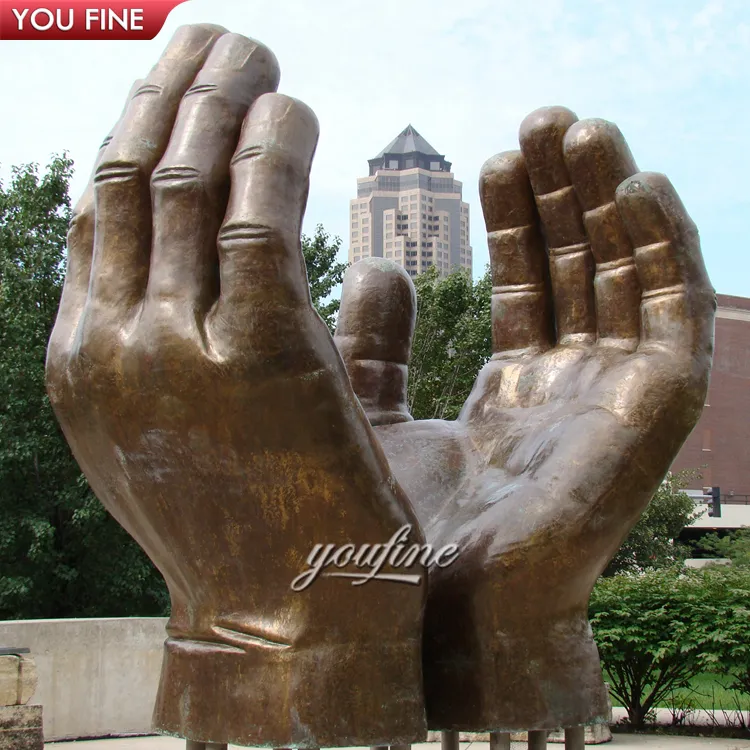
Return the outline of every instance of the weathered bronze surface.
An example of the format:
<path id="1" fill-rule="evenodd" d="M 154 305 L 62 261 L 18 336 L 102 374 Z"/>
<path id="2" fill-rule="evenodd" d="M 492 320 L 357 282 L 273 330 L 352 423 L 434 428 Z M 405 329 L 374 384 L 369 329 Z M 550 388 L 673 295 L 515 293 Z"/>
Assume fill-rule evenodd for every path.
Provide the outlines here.
<path id="1" fill-rule="evenodd" d="M 580 121 L 567 109 L 552 106 L 532 113 L 520 126 L 520 151 L 504 152 L 486 161 L 480 176 L 480 192 L 488 234 L 493 282 L 493 358 L 483 369 L 457 422 L 404 422 L 376 429 L 395 474 L 414 506 L 428 541 L 436 546 L 456 542 L 461 554 L 453 566 L 430 569 L 424 640 L 424 677 L 429 728 L 474 731 L 544 730 L 606 720 L 608 708 L 597 651 L 586 615 L 592 585 L 640 515 L 702 411 L 711 363 L 715 296 L 704 267 L 696 229 L 666 176 L 639 172 L 620 131 L 611 123 L 596 119 Z M 364 405 L 372 395 L 358 392 Z"/>
<path id="2" fill-rule="evenodd" d="M 212 26 L 182 28 L 152 72 L 137 87 L 102 154 L 90 188 L 77 207 L 69 238 L 69 265 L 62 303 L 48 350 L 48 391 L 67 438 L 96 495 L 150 555 L 168 583 L 173 604 L 154 726 L 196 741 L 305 747 L 407 743 L 425 736 L 421 667 L 421 634 L 426 586 L 375 582 L 354 588 L 349 580 L 322 577 L 299 593 L 290 587 L 315 544 L 385 543 L 405 523 L 419 527 L 353 392 L 330 333 L 311 305 L 299 235 L 319 126 L 309 107 L 274 92 L 279 76 L 276 60 L 263 45 Z M 418 562 L 404 572 L 423 574 Z"/>
<path id="3" fill-rule="evenodd" d="M 155 715 L 156 728 L 194 741 L 296 747 L 403 744 L 423 738 L 426 719 L 433 729 L 502 732 L 570 727 L 607 717 L 608 705 L 586 611 L 592 584 L 636 521 L 701 412 L 711 361 L 714 297 L 701 257 L 697 232 L 665 176 L 639 172 L 617 127 L 554 107 L 533 112 L 521 125 L 521 151 L 501 153 L 486 163 L 479 178 L 493 273 L 493 354 L 457 422 L 410 420 L 405 387 L 415 308 L 414 288 L 403 270 L 381 258 L 364 261 L 348 270 L 335 342 L 311 306 L 299 240 L 318 128 L 313 112 L 294 99 L 275 93 L 279 67 L 266 47 L 216 26 L 182 28 L 148 78 L 137 84 L 75 214 L 69 237 L 69 264 L 63 298 L 48 352 L 48 391 L 67 438 L 97 496 L 146 551 L 167 579 L 173 606 Z M 409 523 L 412 541 L 460 547 L 456 563 L 426 571 L 416 563 L 398 572 L 422 576 L 419 586 L 375 580 L 354 588 L 346 579 L 321 577 L 302 592 L 290 589 L 315 544 L 382 544 Z"/>

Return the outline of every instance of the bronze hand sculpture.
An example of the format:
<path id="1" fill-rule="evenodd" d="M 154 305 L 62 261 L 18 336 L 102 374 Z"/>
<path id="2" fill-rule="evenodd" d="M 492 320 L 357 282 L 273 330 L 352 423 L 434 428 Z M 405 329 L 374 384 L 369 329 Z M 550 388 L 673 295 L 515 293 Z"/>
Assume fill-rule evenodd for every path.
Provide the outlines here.
<path id="1" fill-rule="evenodd" d="M 405 743 L 423 738 L 425 702 L 430 726 L 443 729 L 541 729 L 581 724 L 601 716 L 606 706 L 598 660 L 586 617 L 587 598 L 595 579 L 639 515 L 701 411 L 710 366 L 714 296 L 702 263 L 695 230 L 665 177 L 638 173 L 618 130 L 600 120 L 580 123 L 565 109 L 542 110 L 522 125 L 522 151 L 490 159 L 481 175 L 481 189 L 492 257 L 494 357 L 483 370 L 459 421 L 412 422 L 405 404 L 406 369 L 414 320 L 414 290 L 403 270 L 378 258 L 353 266 L 345 283 L 336 346 L 311 304 L 298 240 L 318 126 L 309 108 L 276 92 L 277 62 L 264 46 L 216 27 L 198 26 L 181 30 L 151 74 L 135 88 L 71 224 L 66 284 L 48 355 L 48 391 L 68 441 L 98 497 L 147 552 L 168 582 L 173 606 L 155 715 L 156 729 L 201 742 L 307 747 Z M 290 588 L 314 545 L 381 544 L 407 524 L 414 540 L 460 547 L 455 564 L 430 568 L 429 591 L 419 561 L 402 570 L 421 581 L 418 585 L 373 581 L 355 588 L 346 579 L 322 577 L 302 592 Z M 421 653 L 425 597 L 423 699 Z"/>
<path id="2" fill-rule="evenodd" d="M 394 351 L 407 326 L 376 327 L 399 313 L 361 314 L 379 294 L 385 308 L 400 297 L 384 291 L 404 274 L 393 268 L 391 281 L 368 260 L 353 266 L 344 285 L 339 329 L 344 345 L 340 347 L 358 395 L 378 425 L 377 434 L 397 478 L 413 504 L 429 544 L 457 543 L 461 555 L 451 567 L 430 569 L 424 647 L 426 705 L 429 728 L 472 731 L 545 730 L 606 720 L 608 705 L 597 652 L 587 619 L 588 598 L 594 583 L 644 509 L 703 409 L 711 362 L 715 296 L 704 267 L 697 232 L 669 181 L 661 174 L 639 173 L 619 129 L 603 120 L 578 121 L 571 111 L 555 107 L 533 112 L 520 127 L 521 151 L 498 154 L 484 165 L 479 181 L 492 265 L 493 357 L 483 370 L 457 422 L 409 422 L 404 401 L 408 342 L 400 341 L 398 366 L 381 364 L 378 352 Z M 352 352 L 351 329 L 371 343 L 371 353 Z M 400 387 L 388 387 L 377 381 L 381 371 Z"/>
<path id="3" fill-rule="evenodd" d="M 274 93 L 280 72 L 273 56 L 264 46 L 215 26 L 182 28 L 152 72 L 135 91 L 97 166 L 92 187 L 76 209 L 69 238 L 69 264 L 64 293 L 48 352 L 48 392 L 70 445 L 97 496 L 148 553 L 167 581 L 173 605 L 155 714 L 155 728 L 200 742 L 309 747 L 410 742 L 425 734 L 421 671 L 421 634 L 426 585 L 420 561 L 401 571 L 421 577 L 418 586 L 373 581 L 356 588 L 346 579 L 322 577 L 300 592 L 290 588 L 315 544 L 384 543 L 404 525 L 412 524 L 414 541 L 421 540 L 419 527 L 354 394 L 328 329 L 312 307 L 300 245 L 300 230 L 318 127 L 314 114 L 299 101 Z"/>

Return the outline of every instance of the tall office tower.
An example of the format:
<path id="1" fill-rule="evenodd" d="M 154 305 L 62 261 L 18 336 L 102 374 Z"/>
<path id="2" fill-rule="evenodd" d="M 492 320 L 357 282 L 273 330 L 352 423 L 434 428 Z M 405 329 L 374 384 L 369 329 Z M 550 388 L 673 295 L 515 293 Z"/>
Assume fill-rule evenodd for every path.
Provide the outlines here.
<path id="1" fill-rule="evenodd" d="M 469 232 L 469 205 L 462 201 L 462 183 L 455 179 L 449 163 L 410 125 L 375 157 L 369 160 L 369 176 L 357 179 L 357 198 L 350 201 L 350 231 L 349 262 L 355 262 L 369 256 L 392 259 L 404 267 L 412 277 L 434 265 L 443 276 L 458 268 L 472 269 L 472 251 Z"/>

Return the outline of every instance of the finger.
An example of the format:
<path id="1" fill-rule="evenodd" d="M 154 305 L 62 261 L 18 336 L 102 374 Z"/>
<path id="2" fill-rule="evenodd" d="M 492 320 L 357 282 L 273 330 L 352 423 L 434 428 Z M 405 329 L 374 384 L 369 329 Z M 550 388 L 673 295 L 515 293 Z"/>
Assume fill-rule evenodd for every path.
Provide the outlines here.
<path id="1" fill-rule="evenodd" d="M 633 157 L 619 129 L 613 124 L 603 120 L 591 119 L 575 123 L 566 133 L 563 144 L 565 161 L 583 211 L 583 219 L 596 265 L 594 281 L 598 335 L 599 343 L 634 350 L 638 344 L 640 328 L 640 293 L 631 244 L 615 205 L 615 190 L 622 181 L 638 171 Z"/>
<path id="2" fill-rule="evenodd" d="M 563 155 L 563 140 L 566 132 L 578 120 L 574 113 L 562 107 L 546 107 L 531 113 L 521 124 L 519 135 L 520 143 L 548 246 L 550 275 L 558 342 L 562 344 L 573 343 L 594 343 L 597 334 L 594 292 L 594 262 L 582 218 L 582 211 L 568 172 Z"/>
<path id="3" fill-rule="evenodd" d="M 55 325 L 55 338 L 60 344 L 67 343 L 74 332 L 87 297 L 90 277 L 94 239 L 95 214 L 94 209 L 94 176 L 108 146 L 112 140 L 114 133 L 127 109 L 127 104 L 117 122 L 100 146 L 90 178 L 83 193 L 73 209 L 67 239 L 66 275 Z M 128 101 L 143 83 L 139 78 L 133 85 L 128 96 Z"/>
<path id="4" fill-rule="evenodd" d="M 105 153 L 95 177 L 96 220 L 91 293 L 96 309 L 107 309 L 119 317 L 141 300 L 146 284 L 151 243 L 151 203 L 150 180 L 153 170 L 167 147 L 180 101 L 206 60 L 215 42 L 226 31 L 218 26 L 198 25 L 180 28 L 145 82 L 130 100 L 124 117 Z"/>
<path id="5" fill-rule="evenodd" d="M 225 34 L 214 46 L 204 66 L 183 98 L 168 147 L 152 177 L 153 213 L 153 246 L 148 285 L 147 299 L 177 303 L 184 302 L 205 312 L 218 294 L 216 236 L 225 212 L 229 191 L 229 164 L 238 142 L 243 121 L 253 101 L 262 94 L 275 91 L 279 81 L 279 66 L 272 52 L 258 42 L 236 34 Z"/>
<path id="6" fill-rule="evenodd" d="M 528 175 L 521 152 L 504 152 L 489 159 L 482 167 L 479 183 L 480 197 L 487 227 L 493 289 L 492 296 L 493 359 L 516 354 L 535 353 L 549 348 L 553 342 L 553 328 L 551 302 L 547 281 L 547 259 Z"/>
<path id="7" fill-rule="evenodd" d="M 300 245 L 300 230 L 308 193 L 310 168 L 318 137 L 318 122 L 312 110 L 293 98 L 278 94 L 265 94 L 255 102 L 245 120 L 237 149 L 231 163 L 231 188 L 226 217 L 218 238 L 220 277 L 220 297 L 212 315 L 217 324 L 225 328 L 228 334 L 254 338 L 256 347 L 273 349 L 285 343 L 277 339 L 277 332 L 288 325 L 292 319 L 288 314 L 311 302 L 304 260 Z"/>
<path id="8" fill-rule="evenodd" d="M 715 293 L 708 277 L 700 247 L 698 232 L 670 181 L 662 174 L 640 172 L 619 185 L 616 194 L 617 207 L 633 244 L 636 267 L 643 292 L 642 309 L 642 334 L 644 345 L 655 344 L 692 352 L 698 356 L 710 358 L 712 349 L 713 321 L 716 304 Z"/>
<path id="9" fill-rule="evenodd" d="M 402 267 L 390 261 L 375 257 L 365 259 L 350 267 L 344 276 L 340 308 L 334 340 L 345 364 L 351 383 L 372 425 L 390 424 L 413 420 L 408 411 L 407 398 L 408 365 L 416 316 L 416 293 L 410 277 Z"/>

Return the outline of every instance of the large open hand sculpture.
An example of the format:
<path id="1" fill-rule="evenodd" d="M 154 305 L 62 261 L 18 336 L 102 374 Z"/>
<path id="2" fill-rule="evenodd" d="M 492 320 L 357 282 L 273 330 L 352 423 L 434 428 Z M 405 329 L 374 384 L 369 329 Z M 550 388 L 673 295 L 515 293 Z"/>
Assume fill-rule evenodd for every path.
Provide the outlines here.
<path id="1" fill-rule="evenodd" d="M 156 728 L 198 741 L 307 746 L 408 742 L 425 734 L 421 668 L 422 617 L 426 586 L 372 583 L 354 589 L 346 579 L 322 578 L 300 592 L 291 589 L 314 545 L 385 542 L 406 523 L 419 527 L 354 395 L 328 329 L 312 308 L 299 242 L 311 161 L 319 133 L 316 118 L 306 105 L 273 92 L 280 76 L 274 56 L 262 45 L 214 26 L 193 26 L 181 29 L 147 79 L 137 84 L 123 116 L 103 150 L 92 185 L 76 209 L 69 237 L 69 265 L 60 309 L 48 350 L 48 392 L 70 445 L 97 496 L 147 552 L 167 580 L 173 606 L 155 715 Z M 418 561 L 407 572 L 424 573 Z"/>
<path id="2" fill-rule="evenodd" d="M 711 362 L 715 300 L 701 257 L 697 232 L 669 181 L 661 174 L 639 173 L 619 129 L 603 120 L 578 121 L 571 111 L 556 106 L 532 113 L 520 127 L 521 151 L 502 153 L 485 162 L 479 186 L 487 228 L 493 280 L 493 353 L 457 421 L 405 422 L 393 390 L 380 387 L 375 372 L 384 368 L 348 346 L 353 333 L 376 342 L 375 289 L 396 284 L 396 271 L 388 282 L 377 264 L 353 266 L 344 287 L 339 333 L 343 352 L 357 392 L 377 423 L 398 422 L 376 431 L 395 475 L 413 503 L 428 542 L 458 544 L 460 556 L 453 566 L 431 569 L 425 627 L 425 685 L 428 722 L 432 728 L 474 730 L 552 729 L 601 720 L 609 713 L 598 657 L 587 620 L 588 598 L 595 581 L 639 517 L 702 411 Z M 380 331 L 382 350 L 394 350 L 388 338 L 406 329 L 390 325 Z"/>
<path id="3" fill-rule="evenodd" d="M 335 343 L 311 306 L 299 240 L 318 125 L 308 107 L 276 93 L 277 62 L 263 46 L 214 26 L 183 28 L 147 79 L 137 85 L 74 217 L 65 289 L 48 354 L 48 392 L 74 453 L 99 498 L 150 555 L 167 580 L 173 605 L 155 720 L 158 729 L 202 741 L 305 747 L 405 743 L 424 736 L 420 638 L 424 637 L 424 687 L 430 727 L 475 730 L 544 729 L 592 722 L 606 714 L 606 696 L 585 610 L 592 585 L 646 504 L 701 412 L 710 368 L 714 302 L 694 229 L 671 185 L 662 175 L 638 173 L 618 129 L 600 120 L 577 122 L 571 112 L 555 107 L 532 114 L 521 127 L 521 152 L 506 152 L 486 162 L 480 182 L 492 261 L 494 353 L 457 422 L 411 422 L 405 404 L 406 367 L 414 318 L 414 290 L 403 269 L 380 259 L 364 261 L 348 271 Z M 406 523 L 435 547 L 456 543 L 460 553 L 453 565 L 429 569 L 428 586 L 374 581 L 355 588 L 342 578 L 321 578 L 303 592 L 290 589 L 314 544 L 382 544 Z"/>

